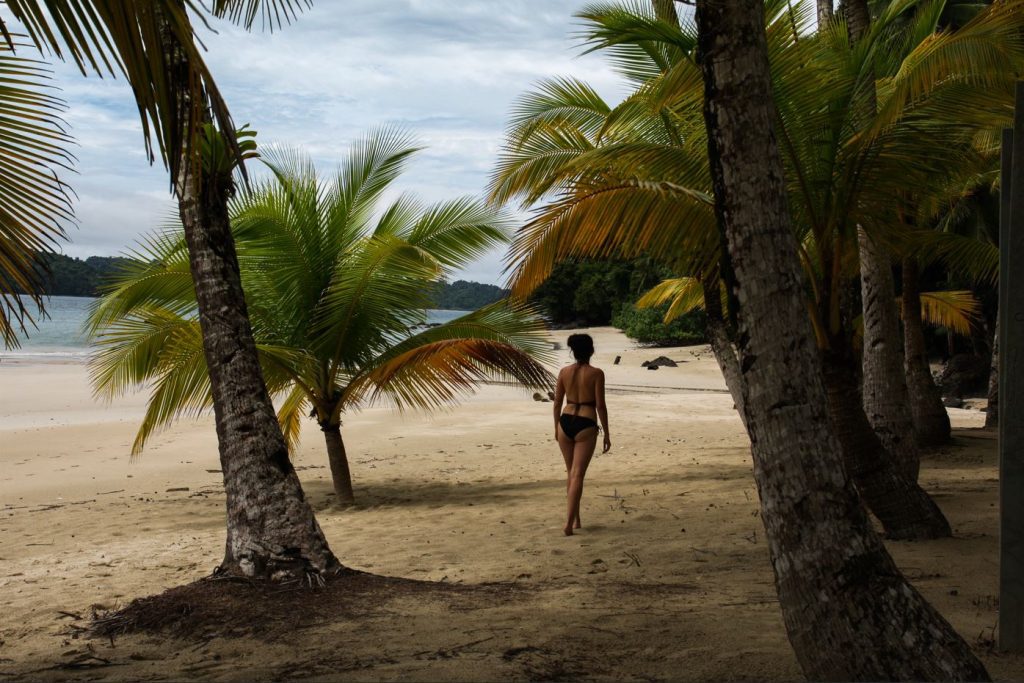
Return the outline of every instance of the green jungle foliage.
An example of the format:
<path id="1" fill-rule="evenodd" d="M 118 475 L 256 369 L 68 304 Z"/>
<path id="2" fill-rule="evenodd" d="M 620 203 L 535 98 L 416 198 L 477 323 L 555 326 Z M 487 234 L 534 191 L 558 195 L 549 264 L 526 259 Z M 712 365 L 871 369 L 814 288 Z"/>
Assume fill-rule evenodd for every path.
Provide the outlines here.
<path id="1" fill-rule="evenodd" d="M 639 343 L 655 346 L 684 346 L 704 343 L 706 339 L 706 317 L 703 310 L 696 309 L 673 319 L 667 325 L 664 320 L 669 304 L 654 308 L 638 308 L 631 304 L 627 303 L 622 305 L 612 321 L 613 325 L 621 330 L 629 337 Z"/>
<path id="2" fill-rule="evenodd" d="M 549 276 L 532 294 L 529 301 L 538 307 L 550 324 L 557 326 L 592 326 L 613 324 L 613 318 L 623 304 L 631 304 L 647 289 L 664 277 L 663 269 L 647 258 L 639 258 L 628 261 L 611 261 L 597 260 L 563 261 L 554 266 Z"/>

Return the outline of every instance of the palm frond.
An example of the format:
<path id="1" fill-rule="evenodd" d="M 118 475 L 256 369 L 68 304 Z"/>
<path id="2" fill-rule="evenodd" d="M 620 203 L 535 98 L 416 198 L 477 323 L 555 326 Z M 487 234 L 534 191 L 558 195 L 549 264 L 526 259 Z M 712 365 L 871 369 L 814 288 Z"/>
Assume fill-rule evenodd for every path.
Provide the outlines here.
<path id="1" fill-rule="evenodd" d="M 308 396 L 301 387 L 294 386 L 285 396 L 277 413 L 277 418 L 286 442 L 289 452 L 293 454 L 299 443 L 302 424 L 308 410 Z"/>
<path id="2" fill-rule="evenodd" d="M 685 277 L 683 278 L 672 278 L 664 280 L 646 292 L 636 301 L 635 306 L 639 308 L 657 308 L 667 303 L 668 307 L 662 321 L 666 324 L 687 313 L 704 307 L 704 295 L 701 283 L 697 278 Z"/>
<path id="3" fill-rule="evenodd" d="M 37 48 L 73 62 L 84 73 L 123 75 L 131 87 L 140 116 L 146 149 L 151 161 L 159 155 L 170 170 L 172 183 L 181 178 L 182 162 L 188 152 L 186 169 L 197 170 L 197 141 L 209 107 L 219 130 L 223 132 L 237 157 L 242 157 L 228 108 L 202 56 L 189 13 L 201 17 L 206 10 L 198 0 L 135 2 L 120 0 L 8 0 L 6 6 Z M 238 1 L 219 3 L 225 7 Z"/>
<path id="4" fill-rule="evenodd" d="M 999 250 L 994 244 L 968 236 L 959 235 L 954 233 L 930 231 L 919 235 L 915 255 L 922 264 L 940 262 L 953 273 L 978 283 L 987 283 L 994 286 L 998 283 L 999 269 Z"/>
<path id="5" fill-rule="evenodd" d="M 312 0 L 214 0 L 211 9 L 213 16 L 226 18 L 248 30 L 252 28 L 258 17 L 263 28 L 272 30 L 283 26 L 296 20 L 300 12 L 313 6 Z"/>
<path id="6" fill-rule="evenodd" d="M 469 197 L 464 197 L 433 205 L 421 213 L 410 231 L 404 237 L 408 243 L 428 254 L 448 271 L 462 267 L 481 257 L 491 249 L 509 242 L 512 224 L 509 216 L 485 203 Z"/>
<path id="7" fill-rule="evenodd" d="M 545 353 L 542 322 L 528 308 L 498 303 L 408 338 L 377 359 L 365 372 L 354 379 L 344 391 L 339 409 L 385 398 L 399 409 L 430 409 L 449 404 L 461 395 L 472 392 L 479 383 L 489 379 L 515 382 L 527 388 L 551 389 L 554 379 L 541 362 Z"/>
<path id="8" fill-rule="evenodd" d="M 935 291 L 920 293 L 922 318 L 925 322 L 937 326 L 944 327 L 958 334 L 965 336 L 970 336 L 972 332 L 982 322 L 982 312 L 980 303 L 970 291 Z"/>
<path id="9" fill-rule="evenodd" d="M 72 141 L 60 116 L 66 106 L 49 84 L 51 73 L 45 63 L 15 54 L 12 45 L 0 43 L 0 216 L 0 337 L 6 347 L 16 347 L 19 343 L 17 333 L 26 331 L 34 322 L 29 302 L 41 311 L 43 307 L 42 290 L 46 274 L 43 256 L 54 250 L 65 235 L 64 228 L 73 222 L 70 187 L 60 179 L 59 172 L 70 171 L 74 159 L 67 150 Z"/>
<path id="10" fill-rule="evenodd" d="M 658 16 L 657 8 L 649 2 L 630 2 L 605 2 L 588 5 L 576 15 L 586 22 L 582 35 L 589 52 L 600 50 L 607 55 L 618 72 L 635 84 L 642 84 L 670 69 L 672 65 L 696 50 L 696 27 L 689 19 L 681 25 L 675 12 L 664 12 L 664 16 Z"/>

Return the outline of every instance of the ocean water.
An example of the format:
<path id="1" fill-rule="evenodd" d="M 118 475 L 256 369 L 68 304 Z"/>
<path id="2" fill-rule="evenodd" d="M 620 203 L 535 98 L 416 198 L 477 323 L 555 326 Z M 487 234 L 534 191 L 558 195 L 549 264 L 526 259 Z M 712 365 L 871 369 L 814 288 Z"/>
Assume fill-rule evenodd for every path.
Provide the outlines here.
<path id="1" fill-rule="evenodd" d="M 88 353 L 87 341 L 82 332 L 93 298 L 81 297 L 53 296 L 49 298 L 46 306 L 48 317 L 37 321 L 36 329 L 29 328 L 27 338 L 19 333 L 21 347 L 17 349 L 4 349 L 0 342 L 0 357 L 49 359 L 54 360 L 67 359 L 71 360 L 78 359 L 84 360 Z M 426 310 L 427 323 L 444 323 L 465 314 L 467 311 L 437 310 Z"/>

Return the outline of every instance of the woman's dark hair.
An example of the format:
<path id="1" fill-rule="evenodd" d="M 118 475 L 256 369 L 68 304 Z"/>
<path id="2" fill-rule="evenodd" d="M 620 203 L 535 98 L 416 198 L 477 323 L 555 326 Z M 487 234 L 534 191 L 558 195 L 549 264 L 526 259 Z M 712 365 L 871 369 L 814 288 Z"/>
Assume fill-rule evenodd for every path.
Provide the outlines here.
<path id="1" fill-rule="evenodd" d="M 592 337 L 587 334 L 573 334 L 568 337 L 567 343 L 571 350 L 577 362 L 588 363 L 594 352 L 594 346 Z"/>

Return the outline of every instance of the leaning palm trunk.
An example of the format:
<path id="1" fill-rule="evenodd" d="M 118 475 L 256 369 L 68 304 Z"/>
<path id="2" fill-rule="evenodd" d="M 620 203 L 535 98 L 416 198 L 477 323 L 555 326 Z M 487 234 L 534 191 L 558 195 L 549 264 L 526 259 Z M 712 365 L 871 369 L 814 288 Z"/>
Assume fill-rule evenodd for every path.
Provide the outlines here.
<path id="1" fill-rule="evenodd" d="M 754 468 L 767 540 L 788 635 L 805 675 L 811 680 L 987 680 L 987 671 L 953 629 L 903 577 L 870 524 L 843 467 L 841 449 L 830 428 L 816 348 L 803 303 L 805 289 L 785 198 L 785 180 L 773 130 L 774 117 L 761 0 L 697 1 L 698 44 L 705 85 L 705 110 L 717 218 L 735 275 L 739 356 L 744 388 L 746 423 L 751 437 Z"/>
<path id="2" fill-rule="evenodd" d="M 897 466 L 910 481 L 917 482 L 920 466 L 920 459 L 904 370 L 903 350 L 900 338 L 897 306 L 890 262 L 883 247 L 875 243 L 861 230 L 859 234 L 861 285 L 863 308 L 863 359 L 862 398 L 864 410 L 871 425 L 885 449 L 895 458 Z"/>
<path id="3" fill-rule="evenodd" d="M 995 333 L 992 345 L 992 352 L 985 425 L 986 428 L 994 428 L 998 426 L 999 416 L 998 408 L 999 384 L 998 380 L 999 372 L 999 319 L 997 314 L 996 322 L 994 328 Z"/>
<path id="4" fill-rule="evenodd" d="M 920 300 L 919 267 L 915 258 L 905 258 L 902 264 L 902 301 L 904 326 L 905 368 L 910 404 L 919 445 L 925 447 L 943 444 L 950 440 L 951 428 L 948 415 L 931 372 L 925 343 Z"/>
<path id="5" fill-rule="evenodd" d="M 334 491 L 336 496 L 336 502 L 343 505 L 349 505 L 354 503 L 354 495 L 349 464 L 344 443 L 340 429 L 340 425 L 334 424 L 321 425 L 325 438 Z"/>
<path id="6" fill-rule="evenodd" d="M 833 349 L 822 354 L 822 367 L 832 429 L 840 445 L 847 471 L 855 483 L 865 505 L 881 522 L 887 538 L 918 541 L 951 536 L 950 525 L 939 508 L 923 489 L 897 467 L 895 460 L 883 445 L 868 420 L 860 398 L 852 350 L 842 347 L 842 342 L 834 342 Z"/>
<path id="7" fill-rule="evenodd" d="M 310 573 L 320 574 L 340 567 L 305 499 L 262 376 L 241 283 L 239 267 L 228 216 L 228 201 L 233 190 L 230 174 L 213 170 L 202 177 L 187 148 L 174 185 L 188 248 L 205 356 L 209 373 L 227 505 L 227 539 L 221 571 L 259 578 L 301 578 Z M 162 35 L 169 69 L 186 69 L 183 52 L 168 29 Z"/>
<path id="8" fill-rule="evenodd" d="M 707 322 L 706 327 L 711 348 L 722 373 L 724 380 L 742 420 L 745 420 L 743 401 L 742 377 L 734 341 L 723 315 L 717 277 L 710 281 L 701 282 Z"/>
<path id="9" fill-rule="evenodd" d="M 187 240 L 207 364 L 209 372 L 227 506 L 227 540 L 222 570 L 250 576 L 270 578 L 300 577 L 307 573 L 322 573 L 339 567 L 304 495 L 291 461 L 268 393 L 264 384 L 248 317 L 227 212 L 227 197 L 224 188 L 206 185 L 197 189 L 189 178 L 178 183 L 179 211 Z"/>
<path id="10" fill-rule="evenodd" d="M 895 290 L 892 279 L 890 259 L 884 247 L 872 241 L 862 230 L 858 229 L 864 339 L 863 368 L 863 404 L 870 423 L 904 475 L 915 482 L 919 472 L 919 456 L 915 439 L 913 418 L 907 406 L 908 397 L 900 353 L 898 312 L 895 305 Z M 841 5 L 851 45 L 856 45 L 868 32 L 871 20 L 867 0 L 847 0 Z M 858 128 L 876 116 L 878 106 L 874 78 L 869 78 L 853 103 Z"/>

